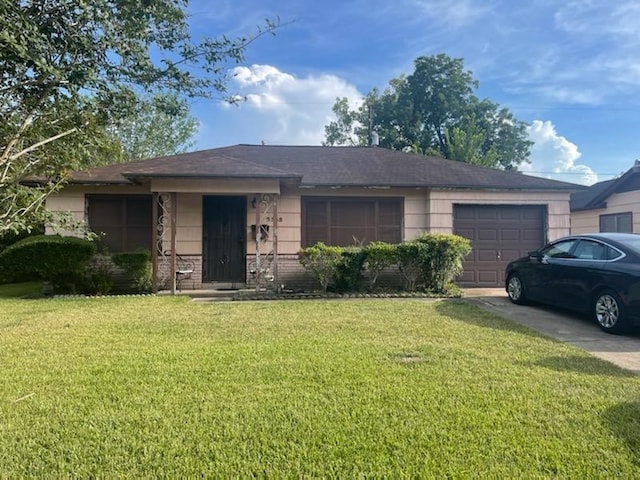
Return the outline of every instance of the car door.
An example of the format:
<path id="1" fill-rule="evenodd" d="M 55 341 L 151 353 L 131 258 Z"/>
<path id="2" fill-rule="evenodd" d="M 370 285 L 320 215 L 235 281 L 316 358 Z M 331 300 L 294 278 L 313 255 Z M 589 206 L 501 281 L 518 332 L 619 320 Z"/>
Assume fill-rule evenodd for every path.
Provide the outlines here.
<path id="1" fill-rule="evenodd" d="M 562 298 L 562 293 L 558 291 L 560 285 L 564 276 L 564 271 L 567 267 L 567 261 L 572 258 L 571 252 L 577 241 L 575 238 L 571 238 L 558 241 L 550 244 L 542 249 L 536 256 L 536 263 L 534 267 L 530 269 L 529 277 L 527 283 L 531 298 L 542 303 L 555 304 Z"/>
<path id="2" fill-rule="evenodd" d="M 597 241 L 589 239 L 580 239 L 572 249 L 570 257 L 562 260 L 562 267 L 555 270 L 552 284 L 556 294 L 554 303 L 562 307 L 579 311 L 588 311 L 591 299 L 591 293 L 595 285 L 600 283 L 607 256 L 607 250 L 605 245 Z"/>

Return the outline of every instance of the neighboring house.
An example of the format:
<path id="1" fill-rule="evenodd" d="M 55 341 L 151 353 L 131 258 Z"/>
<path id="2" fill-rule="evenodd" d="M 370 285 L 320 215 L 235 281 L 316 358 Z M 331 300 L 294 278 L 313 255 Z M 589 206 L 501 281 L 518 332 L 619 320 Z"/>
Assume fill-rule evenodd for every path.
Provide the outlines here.
<path id="1" fill-rule="evenodd" d="M 461 286 L 501 286 L 505 265 L 511 260 L 541 246 L 545 241 L 569 234 L 569 196 L 581 186 L 447 160 L 371 147 L 271 146 L 239 145 L 109 166 L 74 173 L 68 186 L 48 199 L 47 206 L 55 211 L 70 211 L 79 220 L 85 220 L 93 231 L 104 234 L 100 240 L 111 253 L 149 247 L 160 287 L 169 285 L 175 290 L 175 272 L 187 261 L 193 270 L 182 286 L 186 288 L 254 286 L 266 261 L 276 258 L 277 270 L 269 272 L 278 284 L 297 287 L 309 279 L 296 258 L 300 248 L 321 241 L 339 246 L 371 241 L 402 242 L 425 232 L 457 233 L 472 240 L 472 254 L 467 258 Z"/>
<path id="2" fill-rule="evenodd" d="M 576 192 L 571 195 L 571 233 L 613 232 L 640 233 L 640 162 L 636 161 L 633 167 L 618 178 L 597 183 L 592 186 L 587 190 Z"/>

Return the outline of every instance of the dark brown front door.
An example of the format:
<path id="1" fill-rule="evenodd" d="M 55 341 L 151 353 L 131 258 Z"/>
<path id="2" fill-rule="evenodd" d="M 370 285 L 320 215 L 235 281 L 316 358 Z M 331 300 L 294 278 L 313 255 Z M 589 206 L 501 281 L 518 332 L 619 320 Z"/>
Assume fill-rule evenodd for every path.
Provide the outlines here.
<path id="1" fill-rule="evenodd" d="M 206 196 L 203 200 L 203 282 L 220 282 L 245 283 L 245 263 L 246 197 Z"/>
<path id="2" fill-rule="evenodd" d="M 463 262 L 464 272 L 457 282 L 460 286 L 479 287 L 503 286 L 505 268 L 509 262 L 543 246 L 545 239 L 545 229 L 546 207 L 542 205 L 463 205 L 454 205 L 454 233 L 470 239 L 472 244 L 472 251 Z"/>

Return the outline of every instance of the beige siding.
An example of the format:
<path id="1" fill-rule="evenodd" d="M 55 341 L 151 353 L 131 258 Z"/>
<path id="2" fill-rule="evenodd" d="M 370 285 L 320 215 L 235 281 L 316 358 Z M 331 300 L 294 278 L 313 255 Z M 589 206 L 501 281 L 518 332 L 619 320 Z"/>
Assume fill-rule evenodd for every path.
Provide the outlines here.
<path id="1" fill-rule="evenodd" d="M 547 192 L 506 191 L 448 190 L 435 190 L 430 193 L 430 207 L 429 216 L 430 220 L 429 231 L 436 233 L 451 233 L 453 229 L 453 205 L 458 204 L 510 204 L 533 205 L 546 205 L 548 214 L 547 223 L 547 239 L 552 240 L 569 234 L 570 230 L 569 199 L 569 193 Z"/>
<path id="2" fill-rule="evenodd" d="M 279 254 L 287 254 L 291 255 L 295 254 L 299 251 L 301 244 L 301 202 L 300 195 L 294 192 L 284 192 L 278 199 L 277 212 L 278 228 L 278 250 Z"/>
<path id="3" fill-rule="evenodd" d="M 583 233 L 591 233 L 598 232 L 600 223 L 599 221 L 600 215 L 632 212 L 633 230 L 634 233 L 640 233 L 640 191 L 633 191 L 613 194 L 606 201 L 606 208 L 575 212 L 571 212 L 571 231 L 576 234 Z"/>
<path id="4" fill-rule="evenodd" d="M 184 193 L 179 193 L 177 197 L 176 226 L 176 251 L 181 255 L 200 255 L 202 252 L 202 195 L 198 194 Z"/>
<path id="5" fill-rule="evenodd" d="M 606 209 L 599 209 L 597 210 L 592 210 L 576 212 L 571 212 L 571 233 L 573 234 L 590 233 L 599 232 L 599 215 L 606 213 Z"/>
<path id="6" fill-rule="evenodd" d="M 242 195 L 249 193 L 269 193 L 276 194 L 280 193 L 279 182 L 277 179 L 254 180 L 250 179 L 212 179 L 184 178 L 182 179 L 153 179 L 151 185 L 151 191 L 156 192 L 175 192 L 226 195 L 231 195 L 235 194 Z"/>

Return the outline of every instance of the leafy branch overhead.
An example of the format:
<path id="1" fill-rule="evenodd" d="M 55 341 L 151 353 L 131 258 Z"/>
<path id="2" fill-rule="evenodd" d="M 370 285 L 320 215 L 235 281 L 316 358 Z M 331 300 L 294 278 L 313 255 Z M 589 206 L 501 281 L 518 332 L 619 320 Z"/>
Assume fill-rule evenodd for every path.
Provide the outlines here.
<path id="1" fill-rule="evenodd" d="M 274 33 L 279 21 L 266 20 L 252 35 L 233 39 L 223 36 L 195 41 L 190 36 L 186 14 L 187 0 L 70 0 L 50 1 L 8 0 L 0 3 L 0 15 L 4 26 L 0 31 L 0 192 L 0 233 L 25 227 L 42 206 L 44 197 L 64 179 L 68 171 L 116 159 L 121 148 L 106 127 L 135 114 L 140 95 L 171 92 L 182 97 L 210 97 L 219 95 L 231 99 L 226 90 L 227 80 L 226 73 L 230 64 L 240 62 L 247 46 L 261 35 Z M 50 178 L 51 182 L 36 193 L 23 193 L 22 180 L 35 176 Z"/>
<path id="2" fill-rule="evenodd" d="M 517 169 L 518 165 L 527 162 L 531 145 L 526 130 L 527 124 L 516 119 L 511 112 L 488 99 L 480 99 L 473 94 L 479 85 L 470 71 L 464 70 L 463 59 L 454 59 L 443 54 L 417 58 L 414 63 L 415 67 L 413 74 L 392 79 L 383 93 L 375 88 L 368 93 L 360 106 L 352 109 L 346 98 L 338 98 L 332 109 L 337 119 L 325 126 L 325 145 L 368 145 L 371 141 L 372 132 L 377 132 L 381 146 L 392 149 L 417 152 L 487 166 L 508 169 Z"/>

